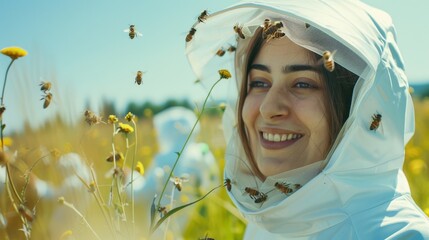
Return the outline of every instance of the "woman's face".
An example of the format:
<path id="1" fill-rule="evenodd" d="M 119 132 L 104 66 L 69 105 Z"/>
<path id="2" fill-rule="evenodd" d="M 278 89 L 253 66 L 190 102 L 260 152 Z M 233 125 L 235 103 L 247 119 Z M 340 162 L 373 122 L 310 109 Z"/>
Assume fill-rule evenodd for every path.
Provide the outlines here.
<path id="1" fill-rule="evenodd" d="M 327 153 L 329 144 L 329 131 L 325 105 L 323 81 L 310 51 L 295 44 L 286 37 L 279 39 L 274 39 L 263 45 L 250 67 L 248 78 L 248 93 L 243 106 L 242 115 L 253 155 L 259 169 L 264 176 L 270 176 L 307 165 L 315 162 L 324 159 Z"/>

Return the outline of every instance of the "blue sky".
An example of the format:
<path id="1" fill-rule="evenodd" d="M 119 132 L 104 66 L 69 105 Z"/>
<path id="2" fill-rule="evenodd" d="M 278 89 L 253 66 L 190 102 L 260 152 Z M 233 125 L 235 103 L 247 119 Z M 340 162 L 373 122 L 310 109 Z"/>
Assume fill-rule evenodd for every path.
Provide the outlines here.
<path id="1" fill-rule="evenodd" d="M 104 99 L 115 102 L 118 110 L 122 110 L 129 101 L 140 102 L 149 100 L 160 103 L 167 99 L 175 98 L 179 99 L 188 98 L 193 101 L 202 101 L 206 95 L 200 86 L 193 84 L 195 77 L 191 70 L 184 54 L 185 36 L 201 11 L 206 9 L 211 13 L 238 2 L 237 0 L 132 0 L 122 1 L 78 0 L 68 1 L 36 0 L 0 0 L 0 48 L 11 46 L 19 46 L 27 50 L 29 54 L 25 57 L 16 61 L 10 71 L 6 88 L 5 103 L 7 109 L 4 116 L 4 121 L 7 125 L 6 132 L 22 129 L 24 119 L 30 119 L 33 126 L 38 126 L 58 112 L 67 120 L 72 122 L 83 114 L 88 104 L 93 111 L 97 111 Z M 429 43 L 429 14 L 424 10 L 429 9 L 429 1 L 425 0 L 367 0 L 364 1 L 382 9 L 391 14 L 397 28 L 399 45 L 406 62 L 407 74 L 411 83 L 429 82 L 429 69 L 428 64 L 429 48 L 425 44 Z M 43 80 L 53 82 L 53 101 L 47 109 L 42 109 L 41 92 L 38 85 Z M 133 23 L 144 36 L 131 40 L 123 30 Z M 2 55 L 0 59 L 0 79 L 3 79 L 10 58 Z M 143 85 L 136 85 L 133 80 L 138 69 L 144 72 Z"/>

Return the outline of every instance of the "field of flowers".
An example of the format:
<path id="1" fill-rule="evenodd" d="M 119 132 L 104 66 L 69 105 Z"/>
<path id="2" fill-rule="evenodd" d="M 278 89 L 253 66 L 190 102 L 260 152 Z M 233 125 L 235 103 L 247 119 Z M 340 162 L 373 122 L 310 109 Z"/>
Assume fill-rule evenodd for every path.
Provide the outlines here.
<path id="1" fill-rule="evenodd" d="M 151 165 L 161 147 L 158 143 L 153 119 L 154 115 L 150 109 L 146 109 L 141 120 L 131 113 L 124 116 L 117 116 L 107 112 L 105 116 L 100 116 L 88 110 L 80 116 L 81 120 L 74 126 L 67 124 L 59 117 L 51 120 L 38 129 L 28 127 L 21 132 L 10 136 L 2 136 L 2 145 L 7 151 L 1 151 L 0 160 L 2 174 L 0 192 L 0 239 L 148 239 L 148 234 L 152 229 L 157 239 L 242 239 L 246 222 L 233 205 L 227 195 L 227 186 L 223 180 L 222 171 L 224 164 L 225 144 L 221 129 L 221 109 L 217 116 L 203 114 L 199 120 L 201 129 L 195 141 L 206 143 L 215 160 L 216 166 L 220 170 L 215 177 L 218 181 L 210 192 L 198 191 L 192 199 L 183 194 L 189 188 L 181 178 L 171 176 L 164 185 L 163 193 L 168 184 L 177 188 L 180 201 L 172 200 L 170 205 L 161 205 L 162 194 L 156 198 L 143 192 L 140 197 L 129 195 L 125 189 L 137 187 L 137 180 L 127 182 L 126 178 L 135 179 L 133 173 L 145 179 L 147 167 Z M 409 181 L 413 196 L 419 206 L 429 215 L 429 137 L 429 99 L 419 99 L 415 98 L 416 118 L 416 133 L 407 146 L 404 169 Z M 40 90 L 44 91 L 46 108 L 49 104 L 49 87 L 42 85 Z M 181 150 L 171 161 L 180 165 Z M 229 72 L 218 71 L 221 79 L 230 77 Z M 182 212 L 181 206 L 191 206 L 192 211 Z M 181 221 L 186 213 L 186 222 L 182 225 L 174 222 Z M 162 227 L 156 229 L 160 222 Z M 139 199 L 150 199 L 143 202 Z M 165 231 L 166 226 L 172 226 Z"/>

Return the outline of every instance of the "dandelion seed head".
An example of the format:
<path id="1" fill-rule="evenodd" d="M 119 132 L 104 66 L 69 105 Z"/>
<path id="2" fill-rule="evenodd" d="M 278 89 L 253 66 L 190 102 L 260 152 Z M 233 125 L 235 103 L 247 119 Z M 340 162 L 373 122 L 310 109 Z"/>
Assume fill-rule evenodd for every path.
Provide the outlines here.
<path id="1" fill-rule="evenodd" d="M 10 57 L 13 60 L 18 59 L 16 58 L 22 57 L 27 55 L 27 51 L 19 47 L 13 46 L 11 47 L 7 47 L 0 50 L 1 53 L 5 55 Z"/>

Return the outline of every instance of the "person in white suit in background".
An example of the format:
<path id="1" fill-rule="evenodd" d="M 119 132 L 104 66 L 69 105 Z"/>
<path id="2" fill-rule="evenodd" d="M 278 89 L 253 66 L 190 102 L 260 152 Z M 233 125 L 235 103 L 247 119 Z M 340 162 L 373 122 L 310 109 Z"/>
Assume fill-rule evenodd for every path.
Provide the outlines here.
<path id="1" fill-rule="evenodd" d="M 227 142 L 225 176 L 231 183 L 229 196 L 248 221 L 244 239 L 429 239 L 429 219 L 412 199 L 408 183 L 402 169 L 405 146 L 414 133 L 414 111 L 402 57 L 398 48 L 396 32 L 390 16 L 384 12 L 356 0 L 271 0 L 267 1 L 245 1 L 209 15 L 204 22 L 197 22 L 192 26 L 197 30 L 192 40 L 186 43 L 186 54 L 197 77 L 208 84 L 211 79 L 208 74 L 216 72 L 213 66 L 235 70 L 231 88 L 237 90 L 229 103 L 224 118 L 225 138 Z M 237 42 L 235 57 L 219 57 L 212 53 L 232 43 Z"/>
<path id="2" fill-rule="evenodd" d="M 136 204 L 144 204 L 148 209 L 156 195 L 155 205 L 161 194 L 163 188 L 166 181 L 169 181 L 160 205 L 167 211 L 195 200 L 201 197 L 212 189 L 222 184 L 219 178 L 220 172 L 214 156 L 206 143 L 197 141 L 196 138 L 200 131 L 200 125 L 198 122 L 191 136 L 189 135 L 197 119 L 195 113 L 190 109 L 183 107 L 171 107 L 155 115 L 153 121 L 157 136 L 159 151 L 155 156 L 153 161 L 143 176 L 135 173 L 133 190 Z M 164 228 L 152 235 L 153 239 L 162 238 L 164 234 L 173 234 L 176 239 L 182 239 L 191 214 L 196 209 L 191 206 L 181 210 L 164 223 Z M 173 172 L 173 176 L 169 180 L 169 174 L 177 158 L 177 153 L 180 152 L 184 145 L 188 136 L 189 139 Z M 175 186 L 174 181 L 176 179 L 181 182 L 179 188 Z M 127 189 L 130 197 L 131 195 L 131 188 L 129 183 Z M 158 216 L 163 214 L 163 211 L 159 211 Z"/>

